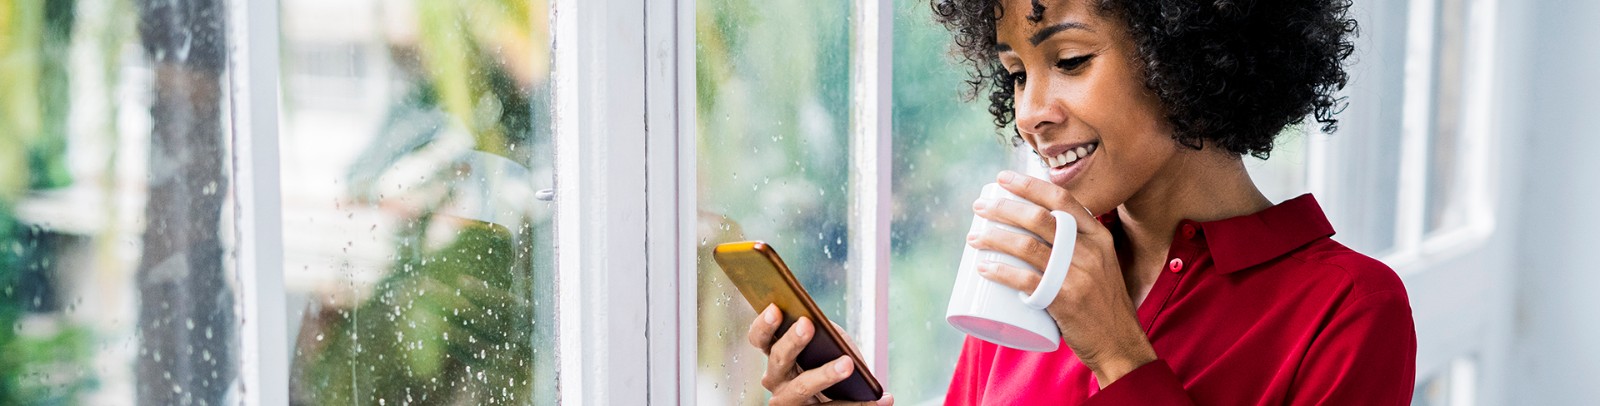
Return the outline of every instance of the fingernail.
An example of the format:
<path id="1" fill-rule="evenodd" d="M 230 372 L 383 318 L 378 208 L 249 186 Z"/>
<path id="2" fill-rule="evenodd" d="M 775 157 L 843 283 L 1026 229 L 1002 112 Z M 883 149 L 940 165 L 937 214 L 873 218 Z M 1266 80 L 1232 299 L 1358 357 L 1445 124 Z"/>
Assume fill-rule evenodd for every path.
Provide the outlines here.
<path id="1" fill-rule="evenodd" d="M 978 237 L 976 233 L 969 233 L 966 237 L 967 241 L 975 241 Z"/>
<path id="2" fill-rule="evenodd" d="M 991 205 L 990 199 L 980 199 L 975 201 L 972 208 L 976 211 L 986 210 Z"/>
<path id="3" fill-rule="evenodd" d="M 1000 183 L 1007 184 L 1011 183 L 1015 176 L 1014 172 L 1007 170 L 1008 171 L 1003 171 L 999 174 L 998 179 Z"/>
<path id="4" fill-rule="evenodd" d="M 987 274 L 992 273 L 995 267 L 995 263 L 991 260 L 984 259 L 986 260 L 981 261 L 977 267 L 977 271 L 981 274 Z"/>
<path id="5" fill-rule="evenodd" d="M 777 311 L 775 304 L 770 304 L 763 312 L 762 316 L 766 323 L 771 324 L 777 324 L 778 320 L 778 316 Z"/>
<path id="6" fill-rule="evenodd" d="M 851 360 L 849 356 L 844 356 L 834 363 L 833 367 L 834 371 L 838 374 L 843 374 L 847 373 L 850 366 Z"/>
<path id="7" fill-rule="evenodd" d="M 876 404 L 881 405 L 889 405 L 893 404 L 893 397 L 891 393 L 885 392 L 882 397 L 878 400 Z"/>
<path id="8" fill-rule="evenodd" d="M 795 324 L 796 334 L 801 338 L 806 338 L 810 336 L 811 332 L 811 324 L 808 318 L 801 317 Z"/>

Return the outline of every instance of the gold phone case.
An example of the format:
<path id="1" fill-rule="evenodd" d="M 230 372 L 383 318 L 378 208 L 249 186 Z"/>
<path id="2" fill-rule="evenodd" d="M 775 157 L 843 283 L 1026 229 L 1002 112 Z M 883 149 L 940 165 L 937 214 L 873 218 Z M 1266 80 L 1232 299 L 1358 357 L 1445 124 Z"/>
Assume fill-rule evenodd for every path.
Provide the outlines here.
<path id="1" fill-rule="evenodd" d="M 805 370 L 818 368 L 843 355 L 849 355 L 855 366 L 851 376 L 821 392 L 832 400 L 871 401 L 881 399 L 883 391 L 880 384 L 867 368 L 863 360 L 841 331 L 823 314 L 770 245 L 760 241 L 745 241 L 718 245 L 713 252 L 714 259 L 758 313 L 774 303 L 784 315 L 775 337 L 780 337 L 802 316 L 811 319 L 817 333 L 796 359 L 796 363 Z"/>

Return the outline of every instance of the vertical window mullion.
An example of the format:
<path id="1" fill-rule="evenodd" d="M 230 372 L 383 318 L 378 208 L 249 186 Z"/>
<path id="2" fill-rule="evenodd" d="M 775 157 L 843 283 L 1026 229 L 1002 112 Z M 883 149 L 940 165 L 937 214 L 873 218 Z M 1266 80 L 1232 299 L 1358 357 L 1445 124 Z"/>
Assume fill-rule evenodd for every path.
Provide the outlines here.
<path id="1" fill-rule="evenodd" d="M 850 181 L 851 201 L 849 243 L 849 319 L 856 329 L 856 343 L 869 367 L 880 382 L 888 380 L 888 289 L 890 258 L 890 217 L 892 212 L 891 159 L 892 38 L 893 20 L 892 0 L 856 0 L 853 7 L 851 59 L 851 84 Z"/>
<path id="2" fill-rule="evenodd" d="M 643 248 L 647 246 L 646 145 L 646 88 L 645 4 L 638 0 L 556 0 L 554 10 L 554 75 L 556 250 L 558 312 L 559 390 L 562 404 L 647 404 L 648 392 L 629 388 L 643 388 L 648 383 L 649 369 L 640 365 L 649 361 L 647 263 Z"/>
<path id="3" fill-rule="evenodd" d="M 647 240 L 648 330 L 655 333 L 649 335 L 649 403 L 654 404 L 693 404 L 696 345 L 697 266 L 695 261 L 694 192 L 694 98 L 693 53 L 679 51 L 694 48 L 693 0 L 646 2 L 645 7 L 645 54 L 658 56 L 647 60 L 645 83 L 647 133 L 646 156 Z"/>
<path id="4" fill-rule="evenodd" d="M 236 1 L 229 5 L 234 49 L 231 55 L 232 112 L 236 198 L 237 265 L 242 301 L 240 371 L 244 404 L 256 405 L 287 405 L 289 371 L 284 278 L 278 120 L 279 37 L 278 32 L 278 3 L 262 1 Z"/>

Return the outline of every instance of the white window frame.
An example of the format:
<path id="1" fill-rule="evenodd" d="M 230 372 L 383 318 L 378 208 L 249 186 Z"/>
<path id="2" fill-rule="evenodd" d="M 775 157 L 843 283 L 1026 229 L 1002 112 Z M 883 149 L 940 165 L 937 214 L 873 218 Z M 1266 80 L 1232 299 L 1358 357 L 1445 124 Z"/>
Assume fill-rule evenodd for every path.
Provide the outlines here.
<path id="1" fill-rule="evenodd" d="M 240 345 L 240 381 L 234 386 L 242 403 L 253 405 L 283 405 L 289 402 L 289 346 L 293 345 L 287 330 L 286 290 L 284 284 L 282 218 L 279 148 L 279 6 L 277 1 L 250 1 L 236 0 L 228 4 L 231 48 L 228 54 L 233 157 L 237 254 L 234 266 L 239 277 Z"/>
<path id="2" fill-rule="evenodd" d="M 1433 87 L 1437 40 L 1437 5 L 1441 0 L 1410 0 L 1402 126 L 1402 143 L 1395 248 L 1383 259 L 1404 276 L 1432 268 L 1443 261 L 1478 248 L 1488 241 L 1496 226 L 1493 191 L 1498 190 L 1500 171 L 1491 170 L 1500 166 L 1500 157 L 1489 153 L 1493 142 L 1490 92 L 1493 84 L 1496 29 L 1492 11 L 1497 5 L 1495 0 L 1466 0 L 1465 23 L 1467 50 L 1462 97 L 1463 115 L 1466 121 L 1462 127 L 1460 151 L 1462 161 L 1476 163 L 1452 168 L 1463 173 L 1461 186 L 1466 188 L 1459 197 L 1468 214 L 1464 223 L 1428 233 L 1425 229 L 1427 210 L 1428 172 L 1431 165 L 1432 112 L 1438 103 Z"/>

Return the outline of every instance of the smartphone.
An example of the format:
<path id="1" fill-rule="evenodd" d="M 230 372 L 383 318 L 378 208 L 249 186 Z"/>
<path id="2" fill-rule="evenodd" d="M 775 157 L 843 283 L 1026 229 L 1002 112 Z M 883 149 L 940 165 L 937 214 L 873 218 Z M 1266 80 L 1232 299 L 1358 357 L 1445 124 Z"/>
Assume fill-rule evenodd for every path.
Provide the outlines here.
<path id="1" fill-rule="evenodd" d="M 883 391 L 880 384 L 867 368 L 862 358 L 836 326 L 823 314 L 770 245 L 760 241 L 745 241 L 718 245 L 713 252 L 714 259 L 754 309 L 758 312 L 773 304 L 784 314 L 774 337 L 781 337 L 801 316 L 810 319 L 816 333 L 797 357 L 796 364 L 805 370 L 818 368 L 844 355 L 850 356 L 854 364 L 852 375 L 821 392 L 831 400 L 862 401 L 875 401 L 882 397 Z"/>

